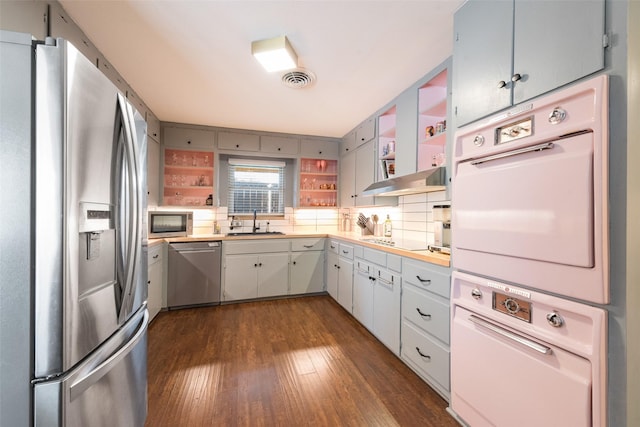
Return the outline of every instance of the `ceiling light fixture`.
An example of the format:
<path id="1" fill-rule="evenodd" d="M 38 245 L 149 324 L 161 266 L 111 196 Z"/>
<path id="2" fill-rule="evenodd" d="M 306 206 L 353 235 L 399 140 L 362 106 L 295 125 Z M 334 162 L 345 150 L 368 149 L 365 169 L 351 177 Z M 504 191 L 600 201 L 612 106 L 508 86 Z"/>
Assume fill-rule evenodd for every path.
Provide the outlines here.
<path id="1" fill-rule="evenodd" d="M 268 72 L 280 71 L 285 70 L 292 69 L 297 67 L 297 56 L 289 42 L 286 36 L 280 36 L 275 38 L 251 42 L 251 46 L 253 55 Z"/>

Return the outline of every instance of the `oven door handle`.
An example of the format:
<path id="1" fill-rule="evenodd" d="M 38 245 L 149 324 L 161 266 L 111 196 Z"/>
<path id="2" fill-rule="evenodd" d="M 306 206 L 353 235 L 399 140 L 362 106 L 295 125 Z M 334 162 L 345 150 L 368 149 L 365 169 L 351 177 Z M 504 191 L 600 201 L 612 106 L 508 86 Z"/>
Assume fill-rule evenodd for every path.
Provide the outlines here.
<path id="1" fill-rule="evenodd" d="M 555 144 L 552 142 L 545 143 L 528 147 L 526 147 L 503 153 L 488 156 L 472 160 L 470 165 L 476 165 L 495 160 L 501 159 L 507 157 L 523 154 L 535 151 L 540 151 L 553 148 Z"/>
<path id="2" fill-rule="evenodd" d="M 472 314 L 469 318 L 470 321 L 478 326 L 489 330 L 509 339 L 517 342 L 543 354 L 552 354 L 552 348 L 545 346 L 500 327 L 481 318 Z"/>

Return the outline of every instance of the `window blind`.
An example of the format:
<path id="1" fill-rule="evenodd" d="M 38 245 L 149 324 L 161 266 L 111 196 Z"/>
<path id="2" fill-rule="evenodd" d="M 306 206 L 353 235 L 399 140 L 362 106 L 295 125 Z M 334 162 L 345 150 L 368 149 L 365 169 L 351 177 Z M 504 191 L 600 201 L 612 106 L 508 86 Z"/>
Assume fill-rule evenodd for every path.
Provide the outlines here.
<path id="1" fill-rule="evenodd" d="M 253 214 L 254 210 L 262 214 L 284 214 L 284 194 L 285 164 L 281 162 L 261 162 L 246 160 L 229 159 L 229 194 L 228 205 L 229 213 L 234 215 Z"/>

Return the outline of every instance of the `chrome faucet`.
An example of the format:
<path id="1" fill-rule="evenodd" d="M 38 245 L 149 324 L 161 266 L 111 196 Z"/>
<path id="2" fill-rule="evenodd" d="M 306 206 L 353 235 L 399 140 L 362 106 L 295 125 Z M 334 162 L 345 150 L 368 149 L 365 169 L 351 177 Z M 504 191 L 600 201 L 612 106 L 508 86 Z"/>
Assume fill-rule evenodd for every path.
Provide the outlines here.
<path id="1" fill-rule="evenodd" d="M 260 229 L 260 225 L 256 226 L 257 212 L 258 211 L 254 209 L 253 216 L 253 233 Z"/>

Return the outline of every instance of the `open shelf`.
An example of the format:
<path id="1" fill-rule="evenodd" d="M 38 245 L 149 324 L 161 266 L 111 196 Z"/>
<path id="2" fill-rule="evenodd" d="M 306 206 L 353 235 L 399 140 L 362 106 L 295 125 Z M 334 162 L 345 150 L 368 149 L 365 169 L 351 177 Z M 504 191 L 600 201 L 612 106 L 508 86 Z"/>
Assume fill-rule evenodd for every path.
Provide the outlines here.
<path id="1" fill-rule="evenodd" d="M 299 207 L 335 207 L 337 204 L 337 189 L 338 169 L 337 160 L 332 160 L 309 158 L 300 158 L 299 187 Z"/>
<path id="2" fill-rule="evenodd" d="M 163 206 L 206 206 L 206 199 L 214 193 L 214 181 L 213 152 L 209 151 L 196 151 L 165 148 L 164 157 L 163 186 Z"/>

